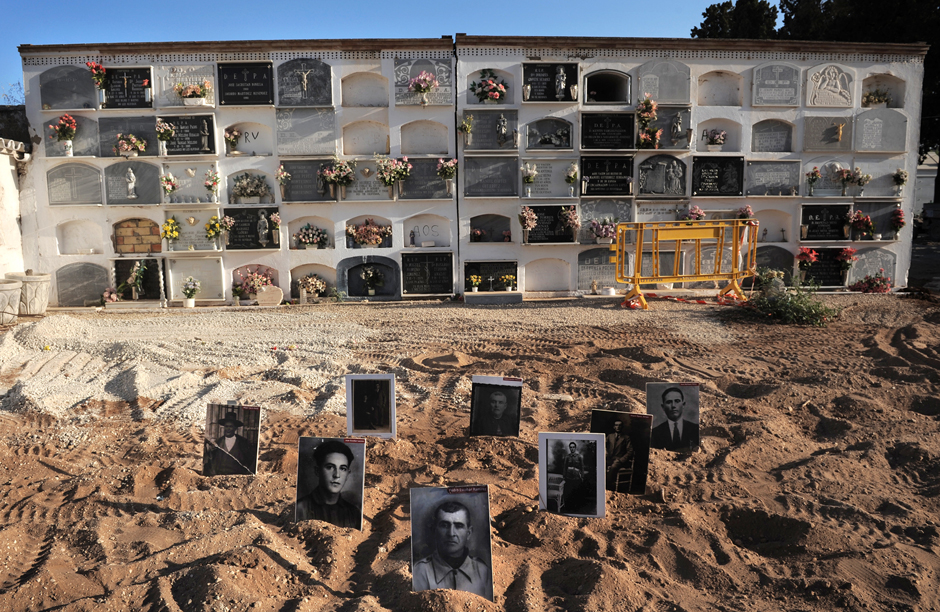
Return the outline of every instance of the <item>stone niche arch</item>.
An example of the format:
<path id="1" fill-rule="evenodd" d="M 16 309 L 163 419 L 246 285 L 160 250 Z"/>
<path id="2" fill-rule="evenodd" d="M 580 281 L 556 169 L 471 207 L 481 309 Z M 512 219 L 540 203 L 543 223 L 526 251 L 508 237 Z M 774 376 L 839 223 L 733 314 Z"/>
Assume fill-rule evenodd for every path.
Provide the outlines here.
<path id="1" fill-rule="evenodd" d="M 699 152 L 707 151 L 707 139 L 704 138 L 703 134 L 708 131 L 713 129 L 724 130 L 727 132 L 726 140 L 721 150 L 724 152 L 740 152 L 742 149 L 742 125 L 730 119 L 718 118 L 702 122 L 697 125 L 697 148 Z"/>
<path id="2" fill-rule="evenodd" d="M 99 205 L 103 204 L 102 187 L 102 170 L 88 164 L 76 162 L 67 162 L 51 168 L 47 171 L 46 177 L 48 200 L 50 205 Z"/>
<path id="3" fill-rule="evenodd" d="M 102 252 L 104 238 L 100 225 L 85 219 L 78 219 L 59 224 L 56 229 L 57 245 L 59 254 L 90 254 Z"/>
<path id="4" fill-rule="evenodd" d="M 293 237 L 299 230 L 307 224 L 317 227 L 326 231 L 328 235 L 329 244 L 325 248 L 334 248 L 336 243 L 335 229 L 335 225 L 333 221 L 325 217 L 319 216 L 307 216 L 288 222 L 290 249 L 296 249 L 296 242 Z M 316 248 L 309 245 L 307 248 Z"/>
<path id="5" fill-rule="evenodd" d="M 96 108 L 97 102 L 97 96 L 96 87 L 86 66 L 57 66 L 47 70 L 40 74 L 39 79 L 42 108 L 46 110 L 69 110 L 92 109 Z"/>
<path id="6" fill-rule="evenodd" d="M 669 59 L 654 59 L 643 64 L 637 69 L 638 77 L 638 98 L 648 93 L 658 104 L 690 104 L 690 88 L 691 74 L 689 66 L 677 61 Z"/>
<path id="7" fill-rule="evenodd" d="M 320 296 L 329 295 L 331 289 L 336 288 L 337 272 L 335 268 L 320 264 L 305 264 L 293 268 L 290 272 L 291 281 L 290 286 L 290 298 L 299 299 L 298 281 L 309 274 L 315 274 L 327 283 L 327 288 Z"/>
<path id="8" fill-rule="evenodd" d="M 756 250 L 756 263 L 757 267 L 766 267 L 772 269 L 784 271 L 784 280 L 788 285 L 791 284 L 794 265 L 794 254 L 788 249 L 780 246 L 768 245 L 759 245 Z M 749 276 L 741 280 L 742 287 L 751 287 L 753 283 L 753 277 Z"/>
<path id="9" fill-rule="evenodd" d="M 703 74 L 698 79 L 698 106 L 743 106 L 743 77 L 739 74 L 723 70 L 718 70 Z"/>
<path id="10" fill-rule="evenodd" d="M 279 274 L 277 269 L 261 264 L 248 264 L 234 269 L 232 273 L 232 284 L 241 283 L 242 281 L 242 277 L 255 272 L 268 274 L 272 279 L 274 286 L 280 286 Z"/>
<path id="11" fill-rule="evenodd" d="M 342 128 L 343 155 L 372 155 L 376 153 L 389 154 L 389 129 L 387 125 L 378 122 L 365 120 L 351 123 Z"/>
<path id="12" fill-rule="evenodd" d="M 545 258 L 532 261 L 524 266 L 525 276 L 525 292 L 540 291 L 565 291 L 570 289 L 570 263 L 564 260 L 556 258 Z"/>
<path id="13" fill-rule="evenodd" d="M 585 104 L 608 104 L 623 105 L 632 103 L 631 86 L 632 81 L 629 74 L 614 70 L 600 70 L 585 76 L 584 96 Z"/>
<path id="14" fill-rule="evenodd" d="M 410 232 L 415 231 L 415 245 L 420 247 L 423 242 L 434 240 L 434 247 L 451 247 L 452 240 L 451 223 L 449 219 L 442 216 L 430 214 L 419 214 L 406 219 L 403 223 L 403 232 L 406 245 L 410 244 Z"/>
<path id="15" fill-rule="evenodd" d="M 504 240 L 504 232 L 511 232 L 511 219 L 507 216 L 495 214 L 485 214 L 472 217 L 470 221 L 471 242 L 512 242 L 512 237 L 510 233 L 510 241 Z M 479 241 L 472 238 L 472 232 L 479 229 L 485 232 Z"/>
<path id="16" fill-rule="evenodd" d="M 887 105 L 888 108 L 903 108 L 906 91 L 906 82 L 899 78 L 889 74 L 883 73 L 869 75 L 863 81 L 862 94 L 864 100 L 864 94 L 878 89 L 887 92 L 892 100 Z"/>
<path id="17" fill-rule="evenodd" d="M 768 119 L 752 125 L 751 146 L 751 152 L 793 152 L 793 137 L 795 126 L 788 122 L 778 119 Z"/>
<path id="18" fill-rule="evenodd" d="M 237 151 L 242 155 L 272 155 L 274 151 L 274 139 L 273 132 L 270 126 L 254 122 L 236 122 L 226 127 L 225 131 L 236 129 L 243 133 L 237 145 Z M 226 156 L 232 156 L 231 151 L 228 144 L 226 144 Z"/>
<path id="19" fill-rule="evenodd" d="M 797 241 L 800 237 L 793 234 L 793 223 L 791 214 L 781 210 L 769 209 L 755 211 L 755 216 L 759 223 L 757 240 L 759 244 L 772 243 L 784 243 L 784 233 L 780 230 L 784 230 L 786 234 L 786 242 Z M 764 230 L 767 229 L 766 238 L 764 240 Z"/>
<path id="20" fill-rule="evenodd" d="M 368 255 L 361 257 L 352 257 L 342 260 L 338 265 L 336 271 L 336 282 L 337 290 L 345 292 L 349 298 L 367 298 L 371 300 L 389 301 L 401 299 L 401 274 L 399 264 L 392 259 L 381 256 Z M 360 276 L 360 271 L 366 266 L 374 266 L 382 273 L 384 285 L 376 288 L 375 296 L 368 296 L 368 291 Z"/>
<path id="21" fill-rule="evenodd" d="M 434 154 L 445 155 L 449 152 L 448 130 L 446 126 L 438 122 L 427 120 L 420 120 L 405 124 L 401 128 L 401 150 L 404 155 Z"/>
<path id="22" fill-rule="evenodd" d="M 303 57 L 286 61 L 276 67 L 277 77 L 279 106 L 294 106 L 298 107 L 321 106 L 332 106 L 332 71 L 329 65 L 317 59 Z"/>
<path id="23" fill-rule="evenodd" d="M 388 79 L 378 74 L 369 72 L 356 72 L 342 79 L 342 107 L 389 107 L 389 88 Z"/>
<path id="24" fill-rule="evenodd" d="M 226 177 L 226 188 L 230 199 L 234 197 L 235 199 L 232 203 L 239 204 L 238 198 L 241 196 L 233 196 L 234 186 L 236 177 L 246 174 L 246 173 L 253 177 L 263 177 L 268 187 L 268 196 L 260 196 L 260 203 L 275 203 L 275 198 L 274 194 L 278 184 L 276 180 L 269 174 L 262 170 L 252 168 L 250 169 L 244 169 L 233 172 Z"/>
<path id="25" fill-rule="evenodd" d="M 157 253 L 162 252 L 162 241 L 160 233 L 160 224 L 152 220 L 144 218 L 131 218 L 113 223 L 113 240 L 114 252 L 119 255 Z"/>
<path id="26" fill-rule="evenodd" d="M 344 234 L 346 238 L 346 248 L 352 249 L 387 248 L 391 248 L 393 236 L 385 237 L 381 245 L 375 246 L 364 246 L 357 245 L 349 235 L 345 233 L 345 227 L 352 225 L 362 225 L 367 219 L 371 219 L 376 224 L 382 226 L 391 226 L 394 233 L 394 224 L 388 219 L 379 216 L 371 215 L 363 215 L 347 220 L 344 227 Z"/>
<path id="27" fill-rule="evenodd" d="M 489 68 L 494 73 L 497 82 L 504 81 L 508 87 L 507 95 L 499 99 L 497 103 L 500 105 L 507 104 L 512 104 L 516 94 L 516 89 L 514 79 L 511 73 L 502 70 Z M 475 82 L 479 83 L 481 79 L 480 75 L 482 71 L 478 70 L 473 72 L 467 76 L 465 84 L 466 88 L 466 100 L 468 104 L 483 104 L 470 90 L 471 83 Z"/>
<path id="28" fill-rule="evenodd" d="M 55 273 L 55 278 L 57 301 L 57 306 L 86 306 L 88 302 L 97 304 L 100 300 L 105 289 L 110 285 L 109 272 L 105 267 L 87 262 L 77 262 L 58 268 Z"/>

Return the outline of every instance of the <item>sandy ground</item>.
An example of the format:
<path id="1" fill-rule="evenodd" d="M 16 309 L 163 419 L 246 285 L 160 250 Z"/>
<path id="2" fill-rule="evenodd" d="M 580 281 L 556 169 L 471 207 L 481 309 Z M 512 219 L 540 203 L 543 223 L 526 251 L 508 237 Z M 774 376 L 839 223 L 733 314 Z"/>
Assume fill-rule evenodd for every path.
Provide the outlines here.
<path id="1" fill-rule="evenodd" d="M 940 310 L 934 302 L 853 294 L 825 297 L 846 310 L 826 329 L 776 326 L 741 318 L 733 307 L 653 301 L 651 312 L 623 311 L 613 298 L 487 308 L 448 304 L 323 305 L 270 311 L 62 314 L 20 324 L 0 335 L 0 609 L 4 610 L 525 611 L 583 610 L 710 611 L 937 610 L 940 606 Z M 608 494 L 606 519 L 574 519 L 538 511 L 538 431 L 585 431 L 594 407 L 643 412 L 646 381 L 692 381 L 702 383 L 702 448 L 691 455 L 653 450 L 647 495 Z M 393 371 L 398 379 L 398 439 L 369 441 L 363 531 L 347 530 L 314 521 L 292 523 L 298 435 L 334 436 L 345 433 L 343 373 Z M 411 592 L 409 487 L 490 484 L 495 603 L 458 591 Z M 207 401 L 259 402 L 265 409 L 258 476 L 202 477 L 202 419 Z M 467 438 L 471 374 L 521 375 L 526 381 L 520 438 Z"/>

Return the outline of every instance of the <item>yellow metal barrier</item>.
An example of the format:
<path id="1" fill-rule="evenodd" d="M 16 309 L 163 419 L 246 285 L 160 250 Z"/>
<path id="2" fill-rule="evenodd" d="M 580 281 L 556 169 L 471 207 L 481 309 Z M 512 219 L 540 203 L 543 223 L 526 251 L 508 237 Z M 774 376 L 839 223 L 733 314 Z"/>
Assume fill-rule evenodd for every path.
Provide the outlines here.
<path id="1" fill-rule="evenodd" d="M 640 288 L 640 284 L 728 280 L 728 284 L 719 292 L 719 297 L 729 293 L 741 300 L 745 299 L 738 280 L 754 275 L 756 264 L 756 240 L 758 232 L 758 221 L 754 219 L 626 223 L 618 223 L 616 242 L 609 248 L 616 253 L 609 260 L 616 265 L 616 277 L 618 282 L 633 284 L 633 288 L 626 296 L 623 305 L 628 305 L 636 299 L 644 310 L 649 308 Z M 679 274 L 683 244 L 694 243 L 695 267 L 691 274 Z M 702 271 L 702 244 L 715 247 L 715 264 L 712 270 Z M 660 269 L 660 255 L 667 250 L 675 253 L 671 274 Z M 644 251 L 650 254 L 652 259 L 651 276 L 642 276 L 642 264 Z M 724 250 L 731 247 L 731 270 L 722 270 Z M 634 251 L 633 275 L 629 273 L 629 253 L 630 249 Z M 746 252 L 746 260 L 741 258 Z"/>

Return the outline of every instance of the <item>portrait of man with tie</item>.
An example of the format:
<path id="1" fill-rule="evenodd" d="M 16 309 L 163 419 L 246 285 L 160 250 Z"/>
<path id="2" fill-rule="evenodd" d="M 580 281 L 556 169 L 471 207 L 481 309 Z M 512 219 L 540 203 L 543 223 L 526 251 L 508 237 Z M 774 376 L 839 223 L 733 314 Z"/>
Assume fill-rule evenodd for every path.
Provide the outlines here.
<path id="1" fill-rule="evenodd" d="M 647 410 L 653 416 L 654 422 L 651 437 L 651 447 L 674 451 L 690 450 L 699 447 L 699 383 L 647 383 Z"/>
<path id="2" fill-rule="evenodd" d="M 413 590 L 451 589 L 471 592 L 493 602 L 492 557 L 489 526 L 490 522 L 487 485 L 446 488 L 411 488 Z"/>
<path id="3" fill-rule="evenodd" d="M 512 436 L 519 436 L 521 399 L 521 380 L 511 385 L 503 384 L 499 377 L 488 377 L 474 376 L 471 400 L 471 417 L 469 435 Z M 501 384 L 486 384 L 478 381 L 483 378 L 499 380 Z"/>

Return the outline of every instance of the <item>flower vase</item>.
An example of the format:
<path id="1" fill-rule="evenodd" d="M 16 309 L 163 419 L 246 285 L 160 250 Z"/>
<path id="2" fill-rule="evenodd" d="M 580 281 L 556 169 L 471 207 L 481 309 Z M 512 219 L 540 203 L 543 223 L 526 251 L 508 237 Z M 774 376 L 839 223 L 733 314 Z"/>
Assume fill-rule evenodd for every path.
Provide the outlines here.
<path id="1" fill-rule="evenodd" d="M 531 197 L 531 187 L 529 186 L 525 186 L 524 191 L 525 189 L 525 197 Z"/>
<path id="2" fill-rule="evenodd" d="M 578 97 L 579 89 L 577 84 L 569 86 L 569 91 L 572 101 L 577 101 Z"/>
<path id="3" fill-rule="evenodd" d="M 144 91 L 144 98 L 145 102 L 150 103 L 152 102 L 152 92 L 150 88 L 145 86 Z"/>
<path id="4" fill-rule="evenodd" d="M 846 196 L 847 194 L 847 185 L 845 184 L 843 184 L 841 190 L 841 196 Z"/>
<path id="5" fill-rule="evenodd" d="M 814 184 L 812 183 L 808 183 L 808 196 L 811 196 L 811 198 L 814 194 Z"/>
<path id="6" fill-rule="evenodd" d="M 487 98 L 484 100 L 484 104 L 493 105 L 494 105 L 498 104 L 498 100 L 491 98 Z"/>
<path id="7" fill-rule="evenodd" d="M 471 146 L 472 144 L 472 133 L 466 132 L 464 135 L 465 146 Z"/>
<path id="8" fill-rule="evenodd" d="M 399 198 L 403 198 L 405 197 L 404 190 L 404 180 L 400 180 L 398 183 L 398 188 Z"/>
<path id="9" fill-rule="evenodd" d="M 329 196 L 331 199 L 335 199 L 336 195 L 335 194 L 335 185 L 331 183 L 327 186 L 329 186 Z"/>
<path id="10" fill-rule="evenodd" d="M 296 247 L 299 250 L 306 250 L 308 247 L 307 243 L 301 242 L 297 242 Z"/>
<path id="11" fill-rule="evenodd" d="M 422 107 L 428 106 L 429 102 L 428 92 L 423 92 L 419 94 L 420 98 L 420 103 Z"/>
<path id="12" fill-rule="evenodd" d="M 604 244 L 608 245 L 612 244 L 613 240 L 614 239 L 610 238 L 595 237 L 595 243 L 598 244 Z"/>
<path id="13" fill-rule="evenodd" d="M 287 200 L 286 199 L 286 186 L 282 184 L 278 186 L 280 187 L 279 188 L 282 202 Z"/>
<path id="14" fill-rule="evenodd" d="M 240 296 L 236 295 L 234 296 L 233 297 L 233 305 L 237 307 L 240 306 L 241 299 Z"/>
<path id="15" fill-rule="evenodd" d="M 158 152 L 159 156 L 168 156 L 167 149 L 167 142 L 162 140 L 158 140 Z"/>
<path id="16" fill-rule="evenodd" d="M 513 287 L 512 285 L 508 285 L 506 288 L 507 293 L 508 292 L 512 292 L 513 291 Z"/>
<path id="17" fill-rule="evenodd" d="M 225 246 L 229 246 L 230 242 L 230 232 L 226 231 L 223 231 L 222 234 Z"/>
<path id="18" fill-rule="evenodd" d="M 893 234 L 892 239 L 895 241 L 899 240 L 899 232 L 897 231 L 896 230 Z"/>
<path id="19" fill-rule="evenodd" d="M 106 94 L 105 90 L 101 89 L 98 90 L 98 95 L 99 105 L 103 108 L 105 107 L 106 103 Z"/>
<path id="20" fill-rule="evenodd" d="M 218 203 L 219 201 L 219 197 L 217 193 L 213 192 L 211 195 L 211 202 L 214 203 Z"/>
<path id="21" fill-rule="evenodd" d="M 73 157 L 73 141 L 70 139 L 66 140 L 62 140 L 66 157 Z"/>
<path id="22" fill-rule="evenodd" d="M 394 184 L 390 185 L 387 185 L 388 194 L 388 198 L 389 200 L 393 200 L 395 199 L 394 188 L 395 188 Z"/>
<path id="23" fill-rule="evenodd" d="M 340 198 L 343 200 L 347 199 L 346 198 L 346 185 L 341 185 L 340 188 Z"/>
<path id="24" fill-rule="evenodd" d="M 801 269 L 800 268 L 799 275 L 800 281 L 803 282 L 806 280 L 807 270 Z"/>
<path id="25" fill-rule="evenodd" d="M 375 289 L 371 288 L 369 288 L 368 291 L 368 295 L 370 296 L 374 296 L 375 294 Z"/>
<path id="26" fill-rule="evenodd" d="M 474 293 L 478 292 L 478 288 L 477 286 L 473 286 L 472 288 L 471 286 L 471 292 L 475 292 Z"/>
<path id="27" fill-rule="evenodd" d="M 864 197 L 864 193 L 865 191 L 864 187 L 860 187 L 859 190 L 859 197 Z"/>
<path id="28" fill-rule="evenodd" d="M 206 98 L 183 98 L 183 106 L 201 106 L 206 104 Z"/>
<path id="29" fill-rule="evenodd" d="M 801 238 L 802 240 L 806 240 L 807 238 L 809 226 L 805 224 L 801 224 L 803 225 L 800 225 L 800 232 Z"/>
<path id="30" fill-rule="evenodd" d="M 185 307 L 183 308 L 194 308 L 195 306 L 195 299 L 193 298 L 184 298 L 183 302 L 184 302 L 183 306 Z"/>
<path id="31" fill-rule="evenodd" d="M 304 305 L 307 303 L 307 291 L 302 287 L 300 288 L 299 289 L 299 304 Z"/>
<path id="32" fill-rule="evenodd" d="M 708 152 L 719 152 L 723 149 L 723 145 L 719 144 L 708 144 L 707 147 Z"/>
<path id="33" fill-rule="evenodd" d="M 277 228 L 272 229 L 271 233 L 272 243 L 275 246 L 279 246 L 280 234 L 280 227 L 275 227 Z"/>
<path id="34" fill-rule="evenodd" d="M 452 196 L 453 194 L 453 187 L 454 179 L 445 179 L 445 181 L 446 191 L 448 196 Z"/>
<path id="35" fill-rule="evenodd" d="M 528 243 L 529 231 L 531 230 L 525 229 L 522 230 L 523 238 L 523 243 L 526 244 Z"/>
<path id="36" fill-rule="evenodd" d="M 529 101 L 531 93 L 531 87 L 533 87 L 529 84 L 525 84 L 522 88 L 523 98 L 524 101 Z"/>
<path id="37" fill-rule="evenodd" d="M 575 197 L 575 186 L 571 183 L 568 188 L 569 196 L 570 197 Z"/>
<path id="38" fill-rule="evenodd" d="M 903 185 L 897 185 L 896 188 L 896 197 L 902 197 L 903 193 Z"/>
<path id="39" fill-rule="evenodd" d="M 167 243 L 167 249 L 170 253 L 171 252 L 175 251 L 175 241 L 168 238 Z"/>
<path id="40" fill-rule="evenodd" d="M 136 286 L 132 286 L 131 288 L 132 294 L 132 300 L 136 301 L 137 300 L 139 299 L 139 295 L 138 290 Z"/>
<path id="41" fill-rule="evenodd" d="M 861 231 L 853 229 L 852 232 L 852 241 L 859 241 L 861 240 L 863 236 Z"/>
<path id="42" fill-rule="evenodd" d="M 851 236 L 851 225 L 847 224 L 846 223 L 843 227 L 843 237 L 848 240 Z"/>

